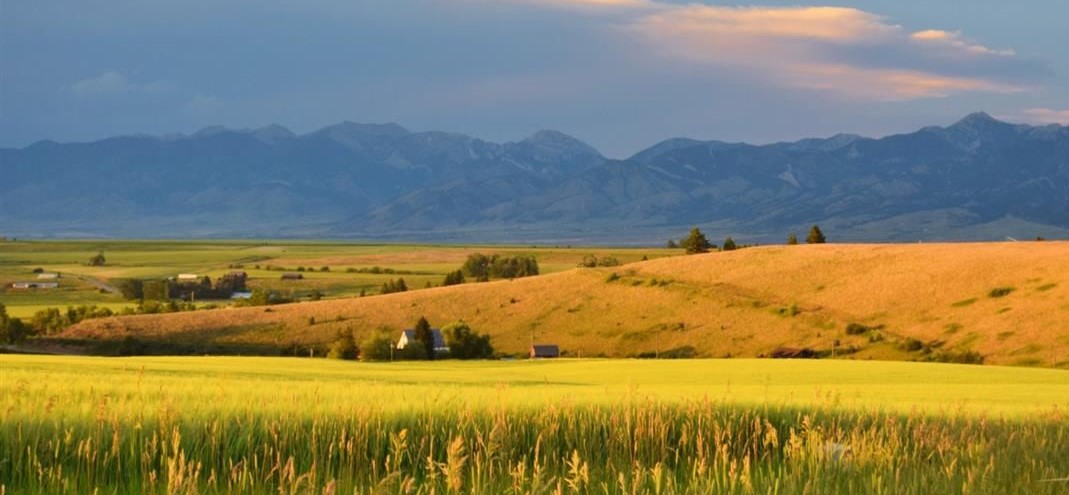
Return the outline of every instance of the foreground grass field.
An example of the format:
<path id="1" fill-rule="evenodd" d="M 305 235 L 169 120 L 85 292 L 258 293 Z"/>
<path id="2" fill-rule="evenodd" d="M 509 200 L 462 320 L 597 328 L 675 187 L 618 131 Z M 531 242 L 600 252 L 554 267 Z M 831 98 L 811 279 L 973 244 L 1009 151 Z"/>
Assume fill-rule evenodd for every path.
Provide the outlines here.
<path id="1" fill-rule="evenodd" d="M 462 319 L 476 330 L 492 336 L 494 348 L 506 353 L 524 353 L 532 340 L 558 344 L 571 355 L 620 357 L 635 356 L 753 357 L 770 354 L 779 347 L 807 348 L 843 359 L 956 360 L 981 357 L 988 364 L 1069 368 L 1069 241 L 960 244 L 836 245 L 771 246 L 691 256 L 674 256 L 609 268 L 572 269 L 542 276 L 438 288 L 363 298 L 346 298 L 262 308 L 249 308 L 91 320 L 71 328 L 61 337 L 88 342 L 119 342 L 127 338 L 196 354 L 256 353 L 277 355 L 295 347 L 322 353 L 340 331 L 352 331 L 360 340 L 382 326 L 394 331 L 412 326 L 422 315 L 438 326 Z"/>
<path id="2" fill-rule="evenodd" d="M 0 491 L 19 493 L 731 493 L 1065 494 L 1069 463 L 1069 373 L 1053 370 L 910 363 L 819 361 L 717 360 L 658 361 L 604 360 L 402 363 L 373 364 L 286 358 L 104 358 L 0 356 Z"/>

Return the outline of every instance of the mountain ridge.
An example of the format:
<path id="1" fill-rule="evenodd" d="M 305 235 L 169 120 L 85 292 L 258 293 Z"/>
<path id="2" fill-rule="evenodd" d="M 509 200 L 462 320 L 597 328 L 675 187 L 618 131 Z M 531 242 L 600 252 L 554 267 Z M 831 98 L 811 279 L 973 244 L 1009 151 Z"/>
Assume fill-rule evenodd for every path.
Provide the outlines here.
<path id="1" fill-rule="evenodd" d="M 427 240 L 468 238 L 492 241 L 551 242 L 574 239 L 573 232 L 591 242 L 648 242 L 697 224 L 717 235 L 731 235 L 766 243 L 817 223 L 850 240 L 977 240 L 1019 236 L 1063 236 L 1069 234 L 1069 126 L 1009 124 L 977 111 L 951 124 L 877 138 L 846 134 L 759 145 L 679 138 L 663 140 L 623 160 L 608 159 L 589 144 L 559 131 L 541 130 L 515 142 L 495 143 L 459 133 L 409 130 L 397 124 L 363 124 L 347 121 L 299 135 L 276 123 L 251 130 L 209 126 L 187 136 L 119 136 L 83 143 L 41 141 L 22 148 L 0 148 L 0 230 L 10 236 L 64 237 L 72 234 L 133 237 L 202 236 L 214 237 L 301 236 Z"/>

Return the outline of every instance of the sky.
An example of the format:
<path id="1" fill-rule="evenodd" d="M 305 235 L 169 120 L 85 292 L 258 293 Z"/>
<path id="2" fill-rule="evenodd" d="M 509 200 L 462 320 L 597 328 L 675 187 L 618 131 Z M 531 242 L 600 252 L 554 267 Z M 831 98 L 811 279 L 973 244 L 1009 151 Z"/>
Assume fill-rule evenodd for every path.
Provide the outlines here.
<path id="1" fill-rule="evenodd" d="M 983 110 L 1004 121 L 1069 124 L 1069 2 L 1062 0 L 913 0 L 804 3 L 768 0 L 758 3 L 623 0 L 0 0 L 0 147 L 22 147 L 39 140 L 88 141 L 123 134 L 187 134 L 212 124 L 247 129 L 277 123 L 301 134 L 343 121 L 400 124 L 410 129 L 459 132 L 496 142 L 517 141 L 541 129 L 559 130 L 586 141 L 610 157 L 624 158 L 671 136 L 762 143 L 847 133 L 877 136 L 952 123 L 968 113 Z"/>

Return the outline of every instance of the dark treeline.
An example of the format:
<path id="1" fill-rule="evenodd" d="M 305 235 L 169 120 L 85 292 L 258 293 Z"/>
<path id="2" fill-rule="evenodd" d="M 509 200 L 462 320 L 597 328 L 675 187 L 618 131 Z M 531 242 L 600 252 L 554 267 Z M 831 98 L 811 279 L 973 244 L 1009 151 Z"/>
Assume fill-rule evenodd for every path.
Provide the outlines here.
<path id="1" fill-rule="evenodd" d="M 495 278 L 505 278 L 509 279 L 536 275 L 540 274 L 538 264 L 534 256 L 526 255 L 507 257 L 497 255 L 487 256 L 480 253 L 476 253 L 469 256 L 461 268 L 463 275 L 477 281 L 484 281 Z"/>

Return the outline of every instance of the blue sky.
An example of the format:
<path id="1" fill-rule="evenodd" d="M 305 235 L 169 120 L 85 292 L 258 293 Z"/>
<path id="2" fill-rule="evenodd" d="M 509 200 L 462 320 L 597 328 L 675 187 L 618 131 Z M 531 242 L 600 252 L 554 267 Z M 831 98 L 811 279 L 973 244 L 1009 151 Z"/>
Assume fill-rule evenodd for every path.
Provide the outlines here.
<path id="1" fill-rule="evenodd" d="M 585 140 L 611 157 L 625 157 L 664 138 L 679 136 L 760 143 L 850 132 L 877 136 L 933 124 L 947 124 L 976 109 L 1010 121 L 1069 123 L 1069 3 L 1063 0 L 830 1 L 813 4 L 773 1 L 751 4 L 654 0 L 175 0 L 0 0 L 0 146 L 24 146 L 37 140 L 84 141 L 120 134 L 193 132 L 205 126 L 257 127 L 275 122 L 300 133 L 342 121 L 399 123 L 413 130 L 448 130 L 497 141 L 518 140 L 540 129 L 557 129 Z"/>

